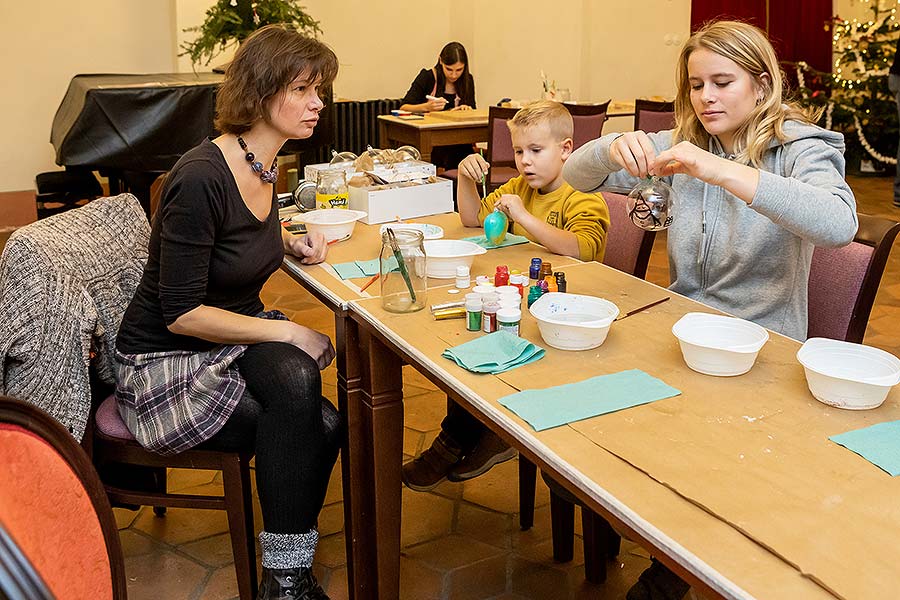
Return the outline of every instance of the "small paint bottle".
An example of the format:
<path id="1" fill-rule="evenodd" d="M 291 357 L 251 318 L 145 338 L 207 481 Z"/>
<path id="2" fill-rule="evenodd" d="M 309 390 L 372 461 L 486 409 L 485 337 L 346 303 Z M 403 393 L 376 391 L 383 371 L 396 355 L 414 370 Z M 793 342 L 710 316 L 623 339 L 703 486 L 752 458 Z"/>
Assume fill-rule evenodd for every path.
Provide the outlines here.
<path id="1" fill-rule="evenodd" d="M 486 333 L 491 333 L 497 331 L 497 313 L 500 308 L 499 300 L 495 299 L 486 299 L 482 307 L 482 330 Z"/>
<path id="2" fill-rule="evenodd" d="M 554 276 L 556 280 L 558 291 L 565 293 L 567 290 L 567 283 L 565 277 L 565 272 L 555 272 Z"/>
<path id="3" fill-rule="evenodd" d="M 497 331 L 507 331 L 517 336 L 519 335 L 519 327 L 521 319 L 521 310 L 518 308 L 501 308 L 497 313 Z"/>
<path id="4" fill-rule="evenodd" d="M 539 281 L 539 285 L 542 291 L 542 294 L 545 294 L 549 292 L 549 290 L 548 283 L 546 279 Z"/>
<path id="5" fill-rule="evenodd" d="M 518 294 L 518 290 L 515 286 L 509 285 L 502 286 L 496 287 L 496 293 L 501 295 L 508 294 Z"/>
<path id="6" fill-rule="evenodd" d="M 485 275 L 477 275 L 475 281 L 477 286 L 492 286 L 493 284 L 489 276 Z"/>
<path id="7" fill-rule="evenodd" d="M 510 285 L 515 286 L 518 290 L 520 297 L 524 297 L 525 289 L 528 283 L 528 278 L 523 274 L 510 274 Z"/>
<path id="8" fill-rule="evenodd" d="M 467 330 L 472 331 L 479 331 L 482 327 L 482 303 L 480 297 L 477 297 L 473 299 L 467 299 L 465 307 L 466 308 Z"/>
<path id="9" fill-rule="evenodd" d="M 550 262 L 544 261 L 541 266 L 539 276 L 539 280 L 544 280 L 548 276 L 552 276 L 553 271 L 552 270 L 552 265 Z"/>
<path id="10" fill-rule="evenodd" d="M 527 301 L 527 307 L 530 308 L 535 301 L 540 298 L 543 293 L 539 285 L 530 286 Z"/>
<path id="11" fill-rule="evenodd" d="M 509 284 L 509 271 L 507 265 L 500 265 L 496 267 L 496 271 L 494 277 L 494 283 L 495 287 L 505 286 Z"/>
<path id="12" fill-rule="evenodd" d="M 542 263 L 542 259 L 538 258 L 531 258 L 531 264 L 529 270 L 529 278 L 532 282 L 536 281 L 540 279 L 540 275 Z"/>
<path id="13" fill-rule="evenodd" d="M 547 292 L 558 292 L 558 287 L 556 281 L 552 274 L 545 277 L 544 281 L 546 282 L 547 286 Z"/>
<path id="14" fill-rule="evenodd" d="M 471 286 L 470 271 L 468 266 L 464 265 L 461 265 L 456 267 L 456 280 L 455 284 L 456 288 L 461 289 L 467 289 Z"/>

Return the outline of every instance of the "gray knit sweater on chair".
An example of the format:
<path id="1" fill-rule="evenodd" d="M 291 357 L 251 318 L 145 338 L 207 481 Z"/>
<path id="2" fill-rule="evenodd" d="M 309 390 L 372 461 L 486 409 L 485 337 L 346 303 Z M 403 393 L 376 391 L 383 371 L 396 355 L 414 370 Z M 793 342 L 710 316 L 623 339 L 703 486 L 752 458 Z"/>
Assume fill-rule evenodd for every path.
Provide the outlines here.
<path id="1" fill-rule="evenodd" d="M 88 369 L 93 351 L 93 363 L 100 378 L 112 384 L 115 340 L 122 317 L 142 276 L 149 240 L 150 227 L 137 199 L 128 193 L 117 196 L 98 199 L 82 207 L 41 220 L 18 230 L 11 236 L 0 259 L 0 392 L 28 401 L 52 415 L 80 441 L 84 433 L 91 405 Z"/>

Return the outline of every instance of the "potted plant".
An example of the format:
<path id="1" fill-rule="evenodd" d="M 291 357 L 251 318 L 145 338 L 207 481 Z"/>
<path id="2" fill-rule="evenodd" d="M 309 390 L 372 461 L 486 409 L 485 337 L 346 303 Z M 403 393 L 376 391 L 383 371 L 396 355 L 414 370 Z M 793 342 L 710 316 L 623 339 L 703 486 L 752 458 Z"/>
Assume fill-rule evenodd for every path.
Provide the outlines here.
<path id="1" fill-rule="evenodd" d="M 207 65 L 217 56 L 233 45 L 238 44 L 257 29 L 267 24 L 283 24 L 307 35 L 314 36 L 322 31 L 317 20 L 313 19 L 296 0 L 217 0 L 206 13 L 206 17 L 202 25 L 185 29 L 186 32 L 200 32 L 192 42 L 186 42 L 181 45 L 183 51 L 179 56 L 188 55 L 195 67 L 199 64 Z"/>

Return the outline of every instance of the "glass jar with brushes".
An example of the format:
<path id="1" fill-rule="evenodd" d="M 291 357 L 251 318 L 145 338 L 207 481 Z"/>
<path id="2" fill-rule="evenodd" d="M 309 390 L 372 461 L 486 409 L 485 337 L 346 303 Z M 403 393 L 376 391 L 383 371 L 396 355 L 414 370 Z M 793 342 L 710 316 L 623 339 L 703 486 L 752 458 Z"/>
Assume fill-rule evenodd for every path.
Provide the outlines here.
<path id="1" fill-rule="evenodd" d="M 382 235 L 382 246 L 379 263 L 380 270 L 382 307 L 389 312 L 402 313 L 415 312 L 425 307 L 427 294 L 427 275 L 423 233 L 419 231 L 387 228 Z"/>

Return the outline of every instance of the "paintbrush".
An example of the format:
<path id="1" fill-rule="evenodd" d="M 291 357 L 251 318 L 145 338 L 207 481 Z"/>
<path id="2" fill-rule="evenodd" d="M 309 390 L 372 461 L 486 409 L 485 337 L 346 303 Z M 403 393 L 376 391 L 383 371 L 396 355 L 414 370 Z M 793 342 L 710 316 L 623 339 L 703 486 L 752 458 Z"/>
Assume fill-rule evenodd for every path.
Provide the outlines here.
<path id="1" fill-rule="evenodd" d="M 416 302 L 416 296 L 406 265 L 399 247 L 393 230 L 389 228 L 386 230 L 390 246 L 394 255 L 397 260 L 399 270 L 405 282 L 410 294 L 412 302 Z"/>
<path id="2" fill-rule="evenodd" d="M 624 314 L 617 317 L 614 321 L 618 321 L 655 306 L 669 300 L 668 296 L 650 303 L 639 307 L 632 310 Z"/>

